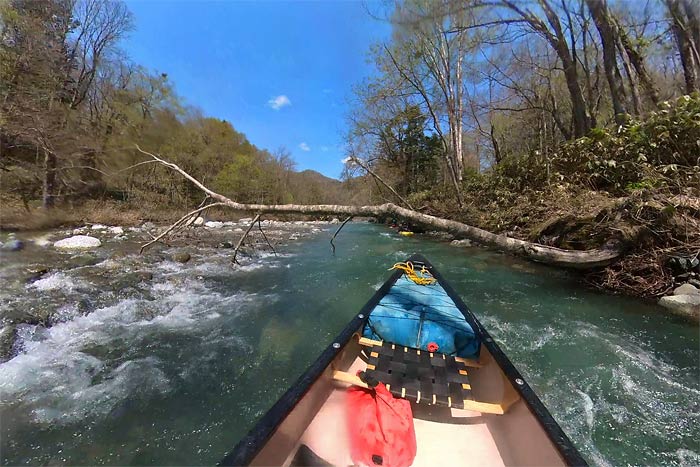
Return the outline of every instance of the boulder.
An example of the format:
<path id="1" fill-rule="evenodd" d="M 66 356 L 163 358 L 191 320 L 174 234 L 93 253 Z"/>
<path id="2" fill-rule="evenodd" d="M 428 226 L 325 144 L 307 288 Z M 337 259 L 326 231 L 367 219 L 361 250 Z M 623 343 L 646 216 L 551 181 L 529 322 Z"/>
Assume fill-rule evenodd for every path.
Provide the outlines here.
<path id="1" fill-rule="evenodd" d="M 91 230 L 102 230 L 107 229 L 107 226 L 100 224 L 94 224 L 91 226 Z"/>
<path id="2" fill-rule="evenodd" d="M 111 233 L 118 235 L 120 235 L 124 233 L 124 229 L 122 227 L 118 226 L 112 226 L 114 227 L 109 227 L 108 230 Z"/>
<path id="3" fill-rule="evenodd" d="M 692 321 L 700 323 L 700 294 L 694 294 L 690 295 L 676 295 L 663 297 L 659 300 L 659 304 L 673 313 L 687 318 Z"/>
<path id="4" fill-rule="evenodd" d="M 6 251 L 13 251 L 13 252 L 22 250 L 25 246 L 23 242 L 19 240 L 15 239 L 11 239 L 2 245 L 2 249 Z"/>
<path id="5" fill-rule="evenodd" d="M 690 284 L 689 282 L 678 287 L 673 291 L 673 295 L 675 296 L 684 295 L 689 295 L 700 294 L 700 290 L 698 290 L 695 286 Z"/>
<path id="6" fill-rule="evenodd" d="M 329 222 L 332 224 L 336 224 L 340 223 L 340 220 L 338 218 L 334 218 Z"/>
<path id="7" fill-rule="evenodd" d="M 61 240 L 54 243 L 54 247 L 58 249 L 63 249 L 67 250 L 74 249 L 89 249 L 96 248 L 101 246 L 101 241 L 94 237 L 83 235 L 77 235 Z"/>
<path id="8" fill-rule="evenodd" d="M 209 228 L 220 228 L 224 226 L 224 224 L 223 222 L 215 221 L 209 221 L 204 224 L 204 225 Z"/>
<path id="9" fill-rule="evenodd" d="M 200 226 L 204 224 L 205 223 L 205 219 L 202 217 L 198 217 L 193 221 L 193 225 L 198 226 Z"/>
<path id="10" fill-rule="evenodd" d="M 179 252 L 172 255 L 172 260 L 180 263 L 184 263 L 188 262 L 191 258 L 190 254 L 186 252 Z"/>

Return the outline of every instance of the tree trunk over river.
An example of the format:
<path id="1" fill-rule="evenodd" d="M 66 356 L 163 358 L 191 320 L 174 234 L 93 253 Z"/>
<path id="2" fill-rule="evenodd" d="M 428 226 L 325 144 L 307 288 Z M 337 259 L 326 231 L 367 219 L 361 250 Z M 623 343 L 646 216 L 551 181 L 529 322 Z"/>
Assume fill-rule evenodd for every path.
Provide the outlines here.
<path id="1" fill-rule="evenodd" d="M 331 205 L 302 205 L 288 204 L 274 205 L 238 203 L 227 197 L 213 191 L 173 163 L 168 162 L 152 154 L 142 150 L 137 146 L 138 150 L 152 158 L 152 162 L 164 165 L 179 173 L 216 202 L 212 205 L 199 208 L 185 216 L 160 236 L 171 231 L 186 219 L 213 206 L 230 208 L 235 211 L 263 214 L 295 214 L 313 216 L 332 215 L 350 217 L 367 217 L 382 218 L 392 216 L 422 227 L 448 232 L 458 238 L 466 238 L 478 243 L 496 248 L 515 255 L 521 256 L 533 261 L 575 269 L 590 269 L 607 265 L 623 254 L 621 246 L 610 243 L 606 247 L 590 250 L 567 250 L 526 241 L 497 234 L 456 221 L 437 217 L 425 214 L 389 203 L 369 206 Z"/>

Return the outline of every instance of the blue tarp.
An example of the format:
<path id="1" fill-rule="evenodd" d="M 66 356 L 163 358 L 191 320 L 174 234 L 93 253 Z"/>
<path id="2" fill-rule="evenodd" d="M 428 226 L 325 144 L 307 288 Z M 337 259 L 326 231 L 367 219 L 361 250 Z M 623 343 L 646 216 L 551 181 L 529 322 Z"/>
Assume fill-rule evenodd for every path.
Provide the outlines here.
<path id="1" fill-rule="evenodd" d="M 452 300 L 438 283 L 430 285 L 417 285 L 403 274 L 369 315 L 368 323 L 363 332 L 364 336 L 372 339 L 383 340 L 408 347 L 426 350 L 429 343 L 437 343 L 440 353 L 468 358 L 478 358 L 480 343 L 472 328 Z"/>

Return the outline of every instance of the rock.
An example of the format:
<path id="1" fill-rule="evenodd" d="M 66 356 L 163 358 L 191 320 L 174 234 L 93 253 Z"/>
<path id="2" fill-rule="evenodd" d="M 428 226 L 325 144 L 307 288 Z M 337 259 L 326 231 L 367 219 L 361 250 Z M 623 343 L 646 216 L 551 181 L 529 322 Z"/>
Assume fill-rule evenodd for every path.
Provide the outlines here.
<path id="1" fill-rule="evenodd" d="M 3 363 L 11 359 L 14 355 L 14 345 L 17 337 L 16 326 L 14 325 L 4 326 L 0 331 L 0 363 Z"/>
<path id="2" fill-rule="evenodd" d="M 107 226 L 100 224 L 94 224 L 91 226 L 91 230 L 102 230 L 107 229 Z"/>
<path id="3" fill-rule="evenodd" d="M 180 263 L 184 263 L 188 262 L 191 258 L 190 254 L 186 252 L 179 252 L 172 255 L 172 260 Z"/>
<path id="4" fill-rule="evenodd" d="M 230 248 L 234 248 L 235 244 L 234 246 L 233 242 L 227 241 L 225 241 L 218 244 L 218 248 L 225 248 L 229 249 Z"/>
<path id="5" fill-rule="evenodd" d="M 694 286 L 689 283 L 686 283 L 676 288 L 673 292 L 673 296 L 700 294 L 700 290 L 699 290 Z"/>
<path id="6" fill-rule="evenodd" d="M 472 242 L 468 239 L 463 239 L 461 240 L 453 240 L 450 244 L 454 246 L 464 247 L 468 247 L 472 246 Z"/>
<path id="7" fill-rule="evenodd" d="M 150 222 L 146 222 L 142 225 L 142 229 L 145 230 L 151 230 L 155 228 L 156 227 L 154 223 Z"/>
<path id="8" fill-rule="evenodd" d="M 54 243 L 54 247 L 58 249 L 89 249 L 96 248 L 101 246 L 101 241 L 94 237 L 83 235 L 77 235 L 61 240 Z"/>
<path id="9" fill-rule="evenodd" d="M 124 229 L 121 227 L 118 226 L 108 227 L 109 232 L 118 235 L 120 235 L 124 233 Z"/>
<path id="10" fill-rule="evenodd" d="M 49 239 L 51 236 L 51 234 L 45 234 L 47 235 L 43 235 L 36 237 L 32 238 L 31 241 L 36 245 L 42 247 L 48 246 L 51 242 Z"/>
<path id="11" fill-rule="evenodd" d="M 83 267 L 92 266 L 100 262 L 100 258 L 97 257 L 90 254 L 81 254 L 73 256 L 69 259 L 69 264 L 70 268 L 78 268 Z"/>
<path id="12" fill-rule="evenodd" d="M 700 322 L 700 294 L 693 294 L 691 295 L 675 295 L 662 297 L 659 301 L 659 305 L 663 306 L 673 313 L 687 318 L 695 322 Z"/>
<path id="13" fill-rule="evenodd" d="M 253 219 L 251 218 L 242 218 L 244 219 L 239 219 L 239 224 L 249 224 L 251 223 Z"/>
<path id="14" fill-rule="evenodd" d="M 198 217 L 194 220 L 193 225 L 198 226 L 200 226 L 204 224 L 205 223 L 205 219 L 202 217 Z"/>
<path id="15" fill-rule="evenodd" d="M 2 245 L 2 249 L 6 251 L 10 251 L 15 252 L 24 249 L 25 244 L 21 241 L 16 239 L 11 239 Z"/>
<path id="16" fill-rule="evenodd" d="M 153 279 L 153 273 L 149 271 L 138 271 L 137 274 L 141 282 L 142 281 L 149 281 Z"/>
<path id="17" fill-rule="evenodd" d="M 332 224 L 336 224 L 340 223 L 340 220 L 338 218 L 334 218 L 329 222 Z"/>
<path id="18" fill-rule="evenodd" d="M 39 279 L 44 275 L 49 272 L 49 268 L 43 265 L 33 266 L 28 268 L 27 271 L 26 283 L 32 283 Z"/>
<path id="19" fill-rule="evenodd" d="M 209 221 L 204 224 L 204 225 L 209 228 L 220 228 L 224 226 L 224 224 L 223 222 L 215 221 Z"/>
<path id="20" fill-rule="evenodd" d="M 688 282 L 688 284 L 692 285 L 697 288 L 700 289 L 700 280 L 696 279 L 690 279 Z"/>

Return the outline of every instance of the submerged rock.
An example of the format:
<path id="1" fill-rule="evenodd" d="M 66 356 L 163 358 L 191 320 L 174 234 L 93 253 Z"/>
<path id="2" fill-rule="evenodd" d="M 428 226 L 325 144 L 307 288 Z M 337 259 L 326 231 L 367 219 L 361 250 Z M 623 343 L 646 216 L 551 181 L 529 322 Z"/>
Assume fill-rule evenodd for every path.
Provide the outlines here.
<path id="1" fill-rule="evenodd" d="M 54 243 L 54 247 L 58 249 L 89 249 L 96 248 L 101 246 L 101 241 L 94 237 L 83 235 L 77 235 L 61 240 Z"/>
<path id="2" fill-rule="evenodd" d="M 675 295 L 662 297 L 659 301 L 659 305 L 663 306 L 673 313 L 687 318 L 695 322 L 700 322 L 700 294 L 690 294 L 688 295 Z"/>
<path id="3" fill-rule="evenodd" d="M 49 267 L 42 265 L 31 266 L 31 267 L 27 268 L 27 275 L 25 281 L 27 283 L 32 283 L 39 279 L 47 273 L 49 272 Z"/>
<path id="4" fill-rule="evenodd" d="M 472 246 L 472 242 L 468 239 L 463 239 L 461 240 L 453 240 L 450 244 L 454 246 L 464 247 L 468 247 Z"/>
<path id="5" fill-rule="evenodd" d="M 186 252 L 179 252 L 172 255 L 172 260 L 180 263 L 184 263 L 188 262 L 191 258 L 190 254 Z"/>
<path id="6" fill-rule="evenodd" d="M 16 252 L 14 251 L 19 251 L 23 250 L 25 245 L 22 241 L 15 239 L 11 239 L 2 245 L 2 250 Z"/>
<path id="7" fill-rule="evenodd" d="M 0 331 L 0 363 L 4 363 L 14 357 L 14 346 L 17 336 L 17 331 L 15 325 L 4 326 Z"/>

